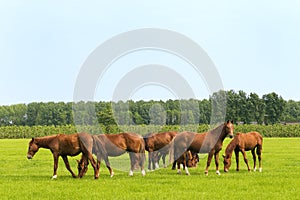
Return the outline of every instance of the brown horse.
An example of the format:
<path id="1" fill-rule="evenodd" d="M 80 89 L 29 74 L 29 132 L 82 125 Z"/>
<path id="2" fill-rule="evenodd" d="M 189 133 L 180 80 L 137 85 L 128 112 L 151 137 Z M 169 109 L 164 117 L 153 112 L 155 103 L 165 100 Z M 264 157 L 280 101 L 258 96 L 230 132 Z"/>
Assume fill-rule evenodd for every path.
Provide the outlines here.
<path id="1" fill-rule="evenodd" d="M 27 159 L 32 159 L 36 152 L 38 152 L 39 148 L 43 148 L 50 149 L 53 155 L 54 161 L 54 172 L 52 177 L 53 179 L 57 178 L 58 160 L 60 155 L 63 159 L 66 167 L 75 179 L 76 176 L 70 167 L 67 156 L 75 156 L 81 153 L 87 158 L 89 159 L 92 164 L 94 168 L 95 174 L 95 178 L 98 178 L 98 173 L 96 170 L 96 163 L 89 151 L 83 144 L 84 141 L 91 139 L 90 135 L 86 133 L 81 133 L 77 134 L 69 134 L 71 135 L 61 134 L 34 138 L 30 141 L 27 154 Z"/>
<path id="2" fill-rule="evenodd" d="M 133 133 L 121 133 L 117 134 L 105 134 L 93 135 L 94 141 L 84 145 L 88 146 L 92 146 L 92 153 L 97 156 L 97 168 L 100 169 L 101 160 L 104 160 L 112 178 L 114 174 L 112 167 L 110 167 L 110 163 L 107 156 L 117 157 L 128 151 L 131 163 L 131 168 L 129 174 L 131 176 L 133 175 L 133 171 L 137 162 L 142 171 L 142 175 L 145 175 L 144 165 L 145 157 L 145 145 L 143 139 L 140 135 Z M 88 163 L 88 159 L 83 156 L 79 162 L 78 160 L 78 175 L 80 178 L 83 177 L 87 170 Z"/>
<path id="3" fill-rule="evenodd" d="M 197 167 L 197 163 L 199 162 L 199 157 L 197 153 L 193 153 L 190 151 L 186 151 L 185 153 L 184 151 L 185 157 L 184 159 L 184 155 L 182 155 L 176 160 L 177 168 L 180 169 L 180 165 L 182 164 L 184 168 L 182 169 L 185 170 L 184 163 L 184 161 L 186 161 L 187 168 L 188 167 Z M 181 171 L 179 171 L 177 172 L 181 173 Z M 185 158 L 186 160 L 184 160 Z"/>
<path id="4" fill-rule="evenodd" d="M 162 132 L 160 133 L 151 133 L 144 136 L 145 148 L 148 152 L 148 169 L 151 170 L 151 163 L 152 165 L 152 169 L 159 168 L 158 162 L 160 158 L 161 156 L 162 158 L 164 167 L 166 167 L 166 163 L 165 160 L 166 156 L 169 152 L 170 147 L 170 143 L 172 142 L 174 137 L 176 136 L 177 132 Z"/>
<path id="5" fill-rule="evenodd" d="M 255 149 L 258 156 L 259 164 L 259 171 L 262 172 L 262 166 L 261 159 L 262 147 L 263 139 L 261 135 L 257 132 L 250 132 L 245 134 L 243 133 L 237 133 L 233 140 L 229 143 L 225 151 L 225 155 L 223 155 L 224 159 L 224 171 L 227 173 L 229 169 L 231 164 L 231 158 L 233 150 L 234 150 L 236 158 L 236 162 L 237 166 L 236 170 L 239 171 L 239 152 L 241 151 L 243 155 L 246 164 L 249 172 L 250 168 L 248 164 L 248 160 L 247 160 L 245 151 L 247 151 L 251 150 L 254 162 L 254 171 L 256 171 L 256 158 Z"/>
<path id="6" fill-rule="evenodd" d="M 186 161 L 184 152 L 189 150 L 193 153 L 208 153 L 207 166 L 206 164 L 205 174 L 208 175 L 208 169 L 210 165 L 213 156 L 215 157 L 216 171 L 217 174 L 220 175 L 219 168 L 219 153 L 222 148 L 223 141 L 228 134 L 232 139 L 234 127 L 233 122 L 227 121 L 211 131 L 199 134 L 192 132 L 186 132 L 178 133 L 174 140 L 174 145 L 173 149 L 174 153 L 174 160 L 180 157 L 179 156 L 183 155 L 184 159 L 183 165 L 188 176 L 190 174 L 186 165 Z M 180 168 L 177 172 L 180 173 Z"/>

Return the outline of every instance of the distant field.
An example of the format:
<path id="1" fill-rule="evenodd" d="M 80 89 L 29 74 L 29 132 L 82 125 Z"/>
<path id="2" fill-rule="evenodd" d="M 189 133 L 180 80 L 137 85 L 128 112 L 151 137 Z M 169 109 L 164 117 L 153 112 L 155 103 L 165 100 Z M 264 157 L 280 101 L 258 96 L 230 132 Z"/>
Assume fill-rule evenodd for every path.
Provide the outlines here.
<path id="1" fill-rule="evenodd" d="M 70 174 L 65 168 L 61 158 L 59 162 L 58 175 L 57 180 L 51 180 L 53 169 L 53 159 L 50 150 L 41 149 L 32 160 L 27 160 L 26 156 L 28 139 L 4 139 L 0 140 L 0 151 L 1 155 L 0 164 L 0 195 L 1 199 L 93 199 L 299 199 L 300 186 L 300 138 L 265 138 L 263 149 L 263 172 L 248 172 L 241 156 L 240 172 L 235 172 L 235 163 L 233 163 L 228 174 L 223 172 L 223 164 L 221 161 L 221 176 L 217 176 L 215 172 L 214 161 L 210 167 L 209 176 L 205 177 L 204 172 L 207 156 L 202 154 L 200 163 L 196 169 L 190 169 L 191 176 L 181 175 L 177 175 L 176 171 L 172 171 L 170 167 L 152 172 L 148 172 L 143 178 L 138 170 L 133 177 L 128 177 L 129 162 L 127 153 L 120 157 L 111 159 L 112 165 L 115 169 L 115 176 L 110 179 L 108 171 L 103 165 L 101 168 L 101 172 L 99 180 L 94 180 L 92 167 L 90 165 L 87 175 L 82 179 L 73 179 Z M 69 158 L 72 169 L 77 172 L 75 158 Z M 252 168 L 252 158 L 250 152 L 247 153 Z M 230 140 L 226 138 L 223 149 Z M 116 169 L 122 169 L 127 171 L 118 170 Z"/>

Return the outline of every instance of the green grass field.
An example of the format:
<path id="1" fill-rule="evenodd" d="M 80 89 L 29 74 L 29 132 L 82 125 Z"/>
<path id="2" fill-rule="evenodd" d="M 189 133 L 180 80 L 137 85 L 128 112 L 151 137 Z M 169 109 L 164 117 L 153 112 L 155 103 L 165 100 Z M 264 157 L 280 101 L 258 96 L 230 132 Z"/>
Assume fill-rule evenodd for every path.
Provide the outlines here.
<path id="1" fill-rule="evenodd" d="M 4 139 L 0 140 L 0 151 L 1 155 L 0 164 L 0 198 L 3 199 L 218 199 L 299 199 L 300 186 L 300 138 L 264 138 L 263 155 L 263 172 L 248 172 L 241 156 L 240 171 L 235 172 L 235 160 L 230 169 L 229 173 L 222 173 L 223 169 L 223 159 L 221 159 L 221 176 L 215 175 L 215 170 L 214 161 L 211 165 L 209 175 L 205 177 L 204 172 L 207 156 L 202 154 L 200 163 L 196 169 L 190 169 L 191 176 L 179 175 L 169 167 L 165 169 L 160 169 L 153 172 L 148 172 L 146 176 L 142 177 L 140 172 L 136 171 L 133 177 L 129 177 L 128 173 L 129 165 L 128 155 L 124 154 L 123 156 L 111 159 L 111 164 L 115 171 L 115 176 L 110 179 L 108 171 L 103 165 L 101 168 L 101 172 L 99 180 L 94 180 L 92 167 L 90 165 L 87 175 L 81 179 L 73 179 L 64 166 L 62 159 L 60 157 L 58 172 L 58 178 L 55 180 L 51 180 L 53 169 L 53 159 L 50 150 L 41 149 L 32 160 L 27 160 L 26 156 L 29 139 Z M 70 163 L 73 170 L 77 174 L 76 162 L 75 158 L 69 158 Z M 248 156 L 252 169 L 252 157 L 249 151 Z M 230 139 L 226 139 L 221 154 L 223 151 Z"/>

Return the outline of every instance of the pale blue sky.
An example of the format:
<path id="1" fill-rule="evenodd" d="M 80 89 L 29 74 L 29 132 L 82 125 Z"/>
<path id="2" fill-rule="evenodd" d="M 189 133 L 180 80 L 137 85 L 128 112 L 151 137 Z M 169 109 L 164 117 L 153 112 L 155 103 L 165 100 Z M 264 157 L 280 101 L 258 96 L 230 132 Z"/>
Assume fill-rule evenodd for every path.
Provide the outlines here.
<path id="1" fill-rule="evenodd" d="M 173 30 L 186 36 L 198 43 L 207 53 L 214 63 L 221 77 L 225 90 L 233 89 L 237 91 L 242 90 L 248 93 L 254 92 L 260 95 L 275 92 L 285 99 L 300 100 L 300 1 L 195 1 L 102 1 L 17 1 L 13 0 L 7 1 L 0 0 L 0 90 L 1 94 L 0 105 L 6 105 L 18 103 L 29 103 L 35 101 L 72 101 L 75 82 L 82 65 L 88 56 L 95 48 L 108 39 L 123 32 L 141 28 L 157 28 Z M 140 65 L 150 63 L 167 64 L 180 72 L 180 68 L 187 66 L 176 58 L 162 54 L 142 52 L 141 55 L 129 55 L 114 65 L 115 70 L 102 79 L 104 86 L 99 87 L 95 94 L 95 100 L 110 100 L 111 91 L 122 75 L 134 65 Z M 136 92 L 132 97 L 136 99 L 167 99 L 173 96 L 161 88 L 149 87 Z M 208 93 L 202 81 L 198 82 L 193 77 L 192 71 L 183 70 L 195 90 L 196 98 L 208 98 Z M 116 73 L 121 65 L 125 66 L 121 75 Z"/>

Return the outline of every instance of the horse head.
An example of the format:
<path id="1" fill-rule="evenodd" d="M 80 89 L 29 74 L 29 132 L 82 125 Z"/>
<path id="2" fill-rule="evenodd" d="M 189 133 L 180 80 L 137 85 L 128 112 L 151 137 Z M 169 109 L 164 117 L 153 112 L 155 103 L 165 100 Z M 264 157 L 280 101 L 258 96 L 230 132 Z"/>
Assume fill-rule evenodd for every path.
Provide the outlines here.
<path id="1" fill-rule="evenodd" d="M 224 166 L 224 172 L 228 172 L 231 165 L 231 158 L 227 156 L 223 155 L 224 161 L 223 160 Z"/>
<path id="2" fill-rule="evenodd" d="M 229 120 L 224 124 L 225 128 L 225 132 L 227 136 L 228 135 L 231 139 L 232 138 L 234 137 L 233 130 L 234 132 L 234 128 L 233 121 L 229 121 Z"/>
<path id="3" fill-rule="evenodd" d="M 32 139 L 29 143 L 28 151 L 27 153 L 27 157 L 28 159 L 32 159 L 35 154 L 39 149 L 39 147 L 37 143 L 33 137 Z"/>

